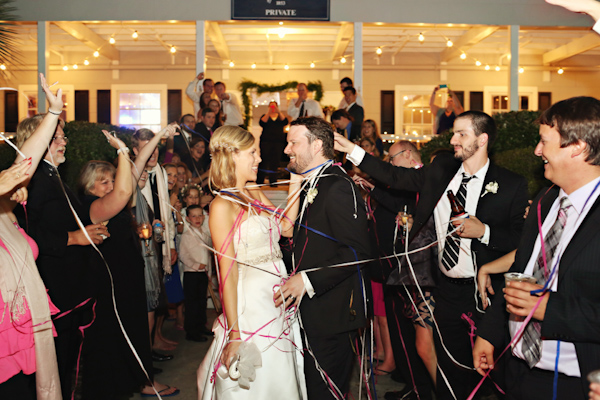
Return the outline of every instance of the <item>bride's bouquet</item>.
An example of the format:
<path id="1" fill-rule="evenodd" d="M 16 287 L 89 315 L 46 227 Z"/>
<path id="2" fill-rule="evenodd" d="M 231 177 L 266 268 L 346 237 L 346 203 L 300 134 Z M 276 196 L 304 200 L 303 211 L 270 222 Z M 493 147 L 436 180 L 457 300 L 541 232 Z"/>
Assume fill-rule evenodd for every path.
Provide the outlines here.
<path id="1" fill-rule="evenodd" d="M 256 377 L 256 368 L 262 366 L 262 361 L 261 354 L 256 344 L 249 342 L 242 342 L 234 359 L 231 363 L 228 371 L 224 364 L 220 366 L 218 372 L 219 376 L 223 379 L 231 378 L 233 380 L 237 380 L 240 387 L 244 389 L 250 389 L 250 382 L 254 381 Z"/>

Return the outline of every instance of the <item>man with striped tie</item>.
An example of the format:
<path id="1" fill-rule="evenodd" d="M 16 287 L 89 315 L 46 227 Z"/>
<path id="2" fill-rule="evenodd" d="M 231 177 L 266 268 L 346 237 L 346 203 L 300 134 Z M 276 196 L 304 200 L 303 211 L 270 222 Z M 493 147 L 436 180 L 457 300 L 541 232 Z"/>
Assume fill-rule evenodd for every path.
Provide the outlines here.
<path id="1" fill-rule="evenodd" d="M 294 120 L 303 117 L 309 117 L 311 116 L 323 118 L 324 116 L 320 103 L 315 100 L 308 98 L 308 89 L 306 83 L 298 83 L 297 90 L 298 97 L 295 99 L 291 99 L 288 105 L 287 114 Z"/>
<path id="2" fill-rule="evenodd" d="M 504 339 L 507 316 L 510 334 L 514 341 L 511 354 L 506 354 L 507 399 L 587 399 L 589 387 L 586 377 L 591 371 L 600 369 L 600 269 L 598 265 L 600 257 L 600 142 L 600 101 L 591 97 L 577 97 L 557 102 L 540 116 L 539 142 L 534 153 L 544 161 L 544 176 L 554 184 L 552 188 L 542 190 L 533 203 L 510 272 L 524 273 L 535 277 L 537 283 L 512 282 L 504 289 L 505 296 L 491 306 L 481 323 L 473 353 L 474 364 L 483 375 L 490 367 L 497 368 L 496 358 L 507 344 Z M 524 320 L 533 310 L 532 318 L 526 325 Z M 535 293 L 530 293 L 541 288 L 546 284 L 548 289 Z M 591 389 L 595 391 L 599 388 L 596 382 Z"/>
<path id="3" fill-rule="evenodd" d="M 434 294 L 435 302 L 434 316 L 439 328 L 434 335 L 439 368 L 436 383 L 438 399 L 466 399 L 477 383 L 479 377 L 473 368 L 470 334 L 483 315 L 474 280 L 477 267 L 496 259 L 517 247 L 523 226 L 523 215 L 528 202 L 527 183 L 523 177 L 497 166 L 489 160 L 488 153 L 496 136 L 495 122 L 489 115 L 476 111 L 468 111 L 458 116 L 454 123 L 454 134 L 450 142 L 454 148 L 454 157 L 439 154 L 431 164 L 419 170 L 396 167 L 372 157 L 340 135 L 336 135 L 336 150 L 348 153 L 348 159 L 373 178 L 396 189 L 416 191 L 420 195 L 408 241 L 413 239 L 433 215 L 438 242 L 440 277 Z M 457 195 L 469 217 L 451 221 L 451 206 L 446 194 L 449 189 Z M 501 294 L 499 281 L 495 286 Z M 475 326 L 471 326 L 467 321 L 472 321 Z"/>

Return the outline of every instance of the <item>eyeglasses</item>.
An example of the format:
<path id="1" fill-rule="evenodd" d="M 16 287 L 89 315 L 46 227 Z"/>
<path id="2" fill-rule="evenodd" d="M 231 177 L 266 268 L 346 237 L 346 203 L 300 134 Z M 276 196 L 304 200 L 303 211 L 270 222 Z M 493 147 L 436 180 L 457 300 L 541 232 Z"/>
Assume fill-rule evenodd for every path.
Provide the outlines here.
<path id="1" fill-rule="evenodd" d="M 394 158 L 397 156 L 398 156 L 407 151 L 410 151 L 410 149 L 406 149 L 404 150 L 403 150 L 395 154 L 390 156 L 388 162 L 391 163 L 392 163 Z"/>
<path id="2" fill-rule="evenodd" d="M 67 142 L 69 141 L 67 136 L 56 136 L 51 139 L 56 143 L 60 142 L 60 140 L 64 140 L 65 143 L 69 143 Z"/>

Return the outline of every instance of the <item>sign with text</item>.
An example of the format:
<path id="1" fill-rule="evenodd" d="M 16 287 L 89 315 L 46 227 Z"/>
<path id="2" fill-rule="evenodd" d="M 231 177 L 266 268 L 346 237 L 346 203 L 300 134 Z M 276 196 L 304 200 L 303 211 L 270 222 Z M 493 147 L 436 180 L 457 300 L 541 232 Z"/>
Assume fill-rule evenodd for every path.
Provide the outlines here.
<path id="1" fill-rule="evenodd" d="M 232 0 L 232 19 L 269 20 L 323 20 L 328 21 L 330 18 L 330 0 Z"/>

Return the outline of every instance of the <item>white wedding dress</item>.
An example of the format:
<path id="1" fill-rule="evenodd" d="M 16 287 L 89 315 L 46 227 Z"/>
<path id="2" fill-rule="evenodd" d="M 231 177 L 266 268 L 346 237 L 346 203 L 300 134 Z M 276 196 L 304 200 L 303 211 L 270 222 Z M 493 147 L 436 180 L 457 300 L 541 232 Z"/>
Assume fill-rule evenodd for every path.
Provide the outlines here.
<path id="1" fill-rule="evenodd" d="M 290 313 L 275 307 L 273 297 L 287 275 L 279 244 L 279 223 L 263 215 L 252 214 L 241 223 L 234 236 L 233 243 L 238 263 L 239 278 L 238 283 L 238 320 L 242 339 L 255 343 L 262 355 L 262 366 L 256 369 L 256 377 L 248 389 L 241 388 L 236 380 L 229 378 L 223 379 L 216 372 L 222 350 L 226 343 L 225 336 L 225 321 L 223 315 L 219 316 L 213 327 L 214 340 L 198 370 L 198 380 L 199 400 L 247 399 L 251 400 L 264 399 L 307 399 L 304 374 L 302 348 L 298 323 L 296 319 L 292 319 Z"/>

